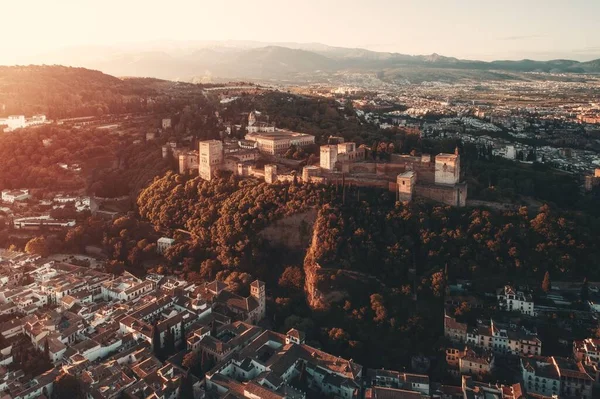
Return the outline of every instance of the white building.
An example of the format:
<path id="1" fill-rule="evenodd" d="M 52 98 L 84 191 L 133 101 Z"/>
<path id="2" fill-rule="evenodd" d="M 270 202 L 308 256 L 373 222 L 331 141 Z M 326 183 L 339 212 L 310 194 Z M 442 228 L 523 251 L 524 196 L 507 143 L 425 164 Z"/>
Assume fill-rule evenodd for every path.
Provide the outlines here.
<path id="1" fill-rule="evenodd" d="M 75 207 L 78 212 L 82 212 L 86 210 L 90 210 L 91 201 L 90 197 L 84 196 L 84 197 L 64 195 L 56 195 L 53 200 L 55 203 L 64 204 L 72 203 Z"/>
<path id="2" fill-rule="evenodd" d="M 489 325 L 480 325 L 475 328 L 469 328 L 466 337 L 466 342 L 472 346 L 492 351 L 496 353 L 519 355 L 541 355 L 542 342 L 537 336 L 522 329 L 507 329 L 499 326 L 491 320 Z"/>
<path id="3" fill-rule="evenodd" d="M 18 129 L 41 124 L 47 123 L 46 115 L 35 115 L 30 118 L 26 119 L 24 115 L 13 115 L 6 118 L 0 118 L 0 125 L 4 125 L 8 126 L 3 130 L 6 132 L 11 132 Z"/>
<path id="4" fill-rule="evenodd" d="M 534 303 L 531 295 L 525 294 L 524 292 L 515 290 L 512 286 L 507 285 L 503 288 L 500 288 L 497 292 L 497 297 L 499 305 L 501 308 L 507 311 L 516 311 L 530 316 L 534 316 Z"/>
<path id="5" fill-rule="evenodd" d="M 164 254 L 166 250 L 172 246 L 174 244 L 175 240 L 171 238 L 166 237 L 162 237 L 157 240 L 157 252 L 160 254 Z"/>
<path id="6" fill-rule="evenodd" d="M 584 363 L 590 365 L 598 367 L 600 363 L 600 339 L 590 338 L 583 340 L 575 340 L 573 343 L 573 354 L 575 359 Z"/>
<path id="7" fill-rule="evenodd" d="M 151 291 L 155 288 L 155 284 L 149 280 L 142 280 L 128 273 L 126 273 L 119 277 L 110 281 L 103 282 L 101 287 L 102 297 L 106 300 L 117 300 L 126 301 L 134 299 Z"/>
<path id="8" fill-rule="evenodd" d="M 571 398 L 592 399 L 593 395 L 592 391 L 595 378 L 595 368 L 587 366 L 576 360 L 558 357 L 554 356 L 552 357 L 530 356 L 521 358 L 521 366 L 522 378 L 527 392 L 531 393 L 535 393 L 547 396 Z"/>
<path id="9" fill-rule="evenodd" d="M 283 130 L 276 130 L 273 132 L 248 133 L 245 137 L 246 140 L 257 142 L 259 151 L 270 155 L 283 154 L 292 146 L 295 146 L 301 148 L 309 146 L 315 143 L 315 137 L 308 134 Z"/>
<path id="10" fill-rule="evenodd" d="M 30 198 L 29 190 L 25 189 L 26 190 L 2 190 L 1 194 L 1 198 L 4 203 L 8 203 L 12 204 L 15 202 L 22 201 L 26 200 Z"/>
<path id="11" fill-rule="evenodd" d="M 24 128 L 26 125 L 25 115 L 12 115 L 7 118 L 4 118 L 0 119 L 0 125 L 5 125 L 8 127 L 4 130 L 7 132 L 10 132 L 20 128 Z"/>

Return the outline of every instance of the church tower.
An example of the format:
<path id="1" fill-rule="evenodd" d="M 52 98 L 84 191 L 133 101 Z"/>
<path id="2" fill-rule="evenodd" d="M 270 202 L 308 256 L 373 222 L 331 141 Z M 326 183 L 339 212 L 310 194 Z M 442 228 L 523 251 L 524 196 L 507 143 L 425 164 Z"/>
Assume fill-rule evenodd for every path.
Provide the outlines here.
<path id="1" fill-rule="evenodd" d="M 258 312 L 258 320 L 262 320 L 265 316 L 266 312 L 266 294 L 265 287 L 266 287 L 265 283 L 259 280 L 256 280 L 250 284 L 250 295 L 257 300 L 259 305 Z"/>

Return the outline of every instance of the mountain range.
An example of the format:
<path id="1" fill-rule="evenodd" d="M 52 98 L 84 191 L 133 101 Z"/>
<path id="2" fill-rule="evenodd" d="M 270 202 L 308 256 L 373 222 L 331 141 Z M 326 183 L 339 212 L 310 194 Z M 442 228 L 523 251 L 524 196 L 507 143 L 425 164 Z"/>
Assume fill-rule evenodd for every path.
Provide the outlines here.
<path id="1" fill-rule="evenodd" d="M 444 76 L 455 76 L 449 71 L 458 71 L 461 77 L 478 76 L 505 79 L 513 73 L 521 74 L 530 72 L 553 73 L 600 74 L 600 59 L 584 62 L 563 59 L 547 61 L 522 60 L 518 61 L 501 60 L 488 62 L 472 60 L 464 60 L 435 54 L 427 55 L 409 55 L 397 53 L 377 52 L 359 48 L 334 47 L 316 43 L 301 44 L 297 43 L 265 43 L 245 41 L 229 42 L 172 42 L 168 41 L 117 47 L 75 47 L 25 60 L 24 63 L 58 64 L 96 69 L 115 76 L 153 77 L 171 80 L 200 81 L 242 79 L 281 81 L 320 81 L 339 73 L 375 73 L 379 78 L 392 81 L 408 71 L 418 70 L 422 80 L 427 80 L 427 72 L 433 72 L 434 80 L 444 80 Z"/>

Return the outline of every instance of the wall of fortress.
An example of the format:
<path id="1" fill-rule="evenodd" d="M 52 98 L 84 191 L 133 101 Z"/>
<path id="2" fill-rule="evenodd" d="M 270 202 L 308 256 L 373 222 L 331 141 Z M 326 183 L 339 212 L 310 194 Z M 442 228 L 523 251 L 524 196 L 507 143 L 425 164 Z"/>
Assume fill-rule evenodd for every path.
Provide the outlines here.
<path id="1" fill-rule="evenodd" d="M 467 183 L 461 183 L 454 186 L 445 186 L 429 184 L 417 184 L 415 187 L 415 194 L 418 196 L 427 198 L 453 206 L 463 207 L 466 206 L 467 190 Z"/>
<path id="2" fill-rule="evenodd" d="M 408 160 L 405 162 L 395 162 L 391 163 L 371 162 L 345 163 L 341 164 L 341 171 L 347 174 L 357 174 L 361 173 L 376 174 L 382 176 L 387 176 L 392 180 L 396 180 L 397 175 L 410 170 L 417 172 L 418 180 L 421 183 L 429 183 L 433 184 L 435 181 L 435 165 L 430 162 L 412 162 Z"/>

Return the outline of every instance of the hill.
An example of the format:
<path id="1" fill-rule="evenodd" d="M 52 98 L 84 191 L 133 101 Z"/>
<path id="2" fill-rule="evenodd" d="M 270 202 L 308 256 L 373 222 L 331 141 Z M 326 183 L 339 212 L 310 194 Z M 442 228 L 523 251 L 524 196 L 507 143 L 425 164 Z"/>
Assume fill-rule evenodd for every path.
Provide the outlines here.
<path id="1" fill-rule="evenodd" d="M 24 114 L 28 116 L 41 113 L 53 118 L 98 115 L 109 113 L 134 112 L 143 110 L 145 99 L 157 95 L 160 81 L 145 79 L 121 79 L 93 70 L 60 66 L 16 66 L 10 67 L 0 66 L 0 116 L 15 114 Z"/>

